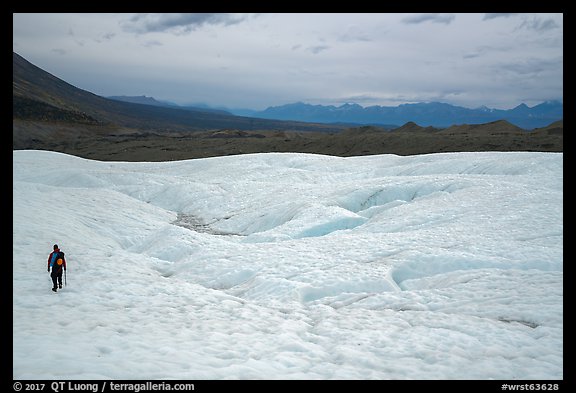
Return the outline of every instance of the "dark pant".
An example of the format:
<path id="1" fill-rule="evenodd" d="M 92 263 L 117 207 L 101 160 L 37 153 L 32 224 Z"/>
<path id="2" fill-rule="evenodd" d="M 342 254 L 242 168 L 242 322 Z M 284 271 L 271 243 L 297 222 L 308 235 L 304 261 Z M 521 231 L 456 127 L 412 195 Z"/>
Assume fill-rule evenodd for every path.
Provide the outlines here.
<path id="1" fill-rule="evenodd" d="M 57 288 L 59 283 L 60 287 L 62 286 L 62 269 L 58 270 L 60 271 L 54 272 L 54 270 L 51 274 L 51 276 L 53 284 L 53 288 Z"/>

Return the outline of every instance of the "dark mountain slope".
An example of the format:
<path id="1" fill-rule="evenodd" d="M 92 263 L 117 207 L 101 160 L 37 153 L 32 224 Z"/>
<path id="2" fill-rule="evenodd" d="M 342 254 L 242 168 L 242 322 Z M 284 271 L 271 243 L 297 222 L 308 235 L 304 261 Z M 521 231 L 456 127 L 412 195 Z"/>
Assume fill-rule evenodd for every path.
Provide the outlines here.
<path id="1" fill-rule="evenodd" d="M 86 120 L 108 126 L 124 127 L 150 131 L 194 131 L 212 129 L 232 128 L 244 130 L 273 129 L 282 130 L 327 131 L 342 129 L 343 127 L 307 123 L 270 120 L 242 117 L 187 108 L 183 109 L 137 104 L 107 99 L 73 86 L 32 64 L 17 54 L 13 52 L 13 119 L 43 121 L 56 120 L 69 123 L 75 123 L 80 119 L 82 125 Z M 45 115 L 46 111 L 53 113 L 49 116 Z"/>

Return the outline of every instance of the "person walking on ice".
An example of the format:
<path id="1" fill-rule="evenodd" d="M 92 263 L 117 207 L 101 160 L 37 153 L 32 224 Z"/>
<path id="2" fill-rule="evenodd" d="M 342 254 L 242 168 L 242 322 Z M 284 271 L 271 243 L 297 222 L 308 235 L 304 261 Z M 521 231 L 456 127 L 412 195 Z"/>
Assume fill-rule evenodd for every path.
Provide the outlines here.
<path id="1" fill-rule="evenodd" d="M 59 248 L 57 244 L 53 245 L 53 250 L 50 254 L 48 258 L 48 272 L 50 272 L 50 268 L 52 268 L 51 276 L 53 284 L 52 291 L 57 292 L 57 288 L 62 288 L 62 272 L 66 270 L 66 263 L 64 253 Z"/>

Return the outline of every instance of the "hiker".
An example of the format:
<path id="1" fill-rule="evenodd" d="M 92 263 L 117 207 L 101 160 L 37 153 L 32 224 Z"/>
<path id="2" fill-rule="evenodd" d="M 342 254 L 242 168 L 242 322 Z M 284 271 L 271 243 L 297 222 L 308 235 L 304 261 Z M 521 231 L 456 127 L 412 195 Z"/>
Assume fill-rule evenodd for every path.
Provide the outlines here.
<path id="1" fill-rule="evenodd" d="M 57 292 L 57 288 L 62 288 L 62 276 L 63 270 L 66 271 L 66 263 L 64 253 L 59 248 L 57 244 L 53 245 L 53 250 L 50 254 L 48 258 L 48 272 L 50 272 L 50 268 L 52 268 L 51 276 L 53 284 L 52 291 Z"/>

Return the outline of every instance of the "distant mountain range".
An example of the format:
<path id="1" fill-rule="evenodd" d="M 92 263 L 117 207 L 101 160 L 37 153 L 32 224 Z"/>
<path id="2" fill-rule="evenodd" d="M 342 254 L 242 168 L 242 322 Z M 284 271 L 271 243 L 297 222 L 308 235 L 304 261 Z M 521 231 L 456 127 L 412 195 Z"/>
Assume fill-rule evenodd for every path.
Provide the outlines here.
<path id="1" fill-rule="evenodd" d="M 527 130 L 544 127 L 553 122 L 563 120 L 563 103 L 556 101 L 547 101 L 530 108 L 525 104 L 521 104 L 514 108 L 509 110 L 492 109 L 485 106 L 473 109 L 438 102 L 405 104 L 394 107 L 378 106 L 363 107 L 357 104 L 348 103 L 340 106 L 326 105 L 313 105 L 300 102 L 279 106 L 269 107 L 262 111 L 258 111 L 246 109 L 230 109 L 214 108 L 204 104 L 195 104 L 191 106 L 181 106 L 173 103 L 157 100 L 152 97 L 142 96 L 115 96 L 107 98 L 121 101 L 149 105 L 230 115 L 244 116 L 263 119 L 349 125 L 375 125 L 391 130 L 409 122 L 414 122 L 425 127 L 447 128 L 453 125 L 468 124 L 481 124 L 501 120 L 505 120 L 519 127 Z"/>
<path id="2" fill-rule="evenodd" d="M 540 151 L 563 152 L 563 138 L 562 105 L 553 101 L 531 108 L 521 105 L 510 111 L 498 111 L 481 108 L 477 117 L 463 117 L 462 112 L 470 114 L 472 110 L 439 103 L 403 105 L 396 108 L 376 107 L 363 108 L 358 105 L 348 104 L 337 107 L 314 106 L 300 103 L 273 108 L 252 115 L 265 115 L 279 118 L 300 115 L 317 122 L 308 122 L 239 116 L 201 104 L 183 107 L 144 96 L 105 98 L 75 87 L 35 66 L 13 52 L 13 149 L 39 149 L 55 151 L 102 160 L 157 161 L 211 157 L 223 155 L 271 152 L 293 152 L 347 156 L 375 154 L 393 154 L 404 155 L 462 151 Z M 518 119 L 542 119 L 548 116 L 558 121 L 545 122 L 545 126 L 529 131 L 526 122 L 521 127 L 501 118 L 502 112 L 511 112 Z M 442 115 L 451 116 L 449 121 L 438 122 Z M 375 113 L 373 118 L 361 117 L 371 111 Z M 501 120 L 489 121 L 491 116 L 496 116 Z M 404 124 L 400 126 L 390 125 L 396 122 Z M 354 121 L 362 125 L 350 126 Z M 381 117 L 387 111 L 392 115 Z M 487 121 L 480 124 L 475 121 Z"/>
<path id="3" fill-rule="evenodd" d="M 547 101 L 530 108 L 523 103 L 510 110 L 491 109 L 486 107 L 471 109 L 438 102 L 425 103 L 405 104 L 394 107 L 378 106 L 363 107 L 357 104 L 346 104 L 339 106 L 327 105 L 329 106 L 305 104 L 301 102 L 268 108 L 263 111 L 251 112 L 250 116 L 259 118 L 310 122 L 359 124 L 384 126 L 386 128 L 393 128 L 411 121 L 421 126 L 429 126 L 443 128 L 459 124 L 479 124 L 501 120 L 505 120 L 523 129 L 532 129 L 546 126 L 553 122 L 563 119 L 563 103 L 556 101 Z"/>
<path id="4" fill-rule="evenodd" d="M 209 109 L 150 104 L 158 101 L 149 98 L 146 104 L 108 99 L 78 88 L 62 80 L 34 65 L 16 53 L 13 53 L 13 120 L 40 122 L 44 125 L 57 123 L 78 124 L 118 130 L 135 129 L 142 131 L 176 131 L 185 132 L 215 129 L 262 130 L 332 131 L 344 128 L 318 124 L 236 116 L 223 111 Z"/>

